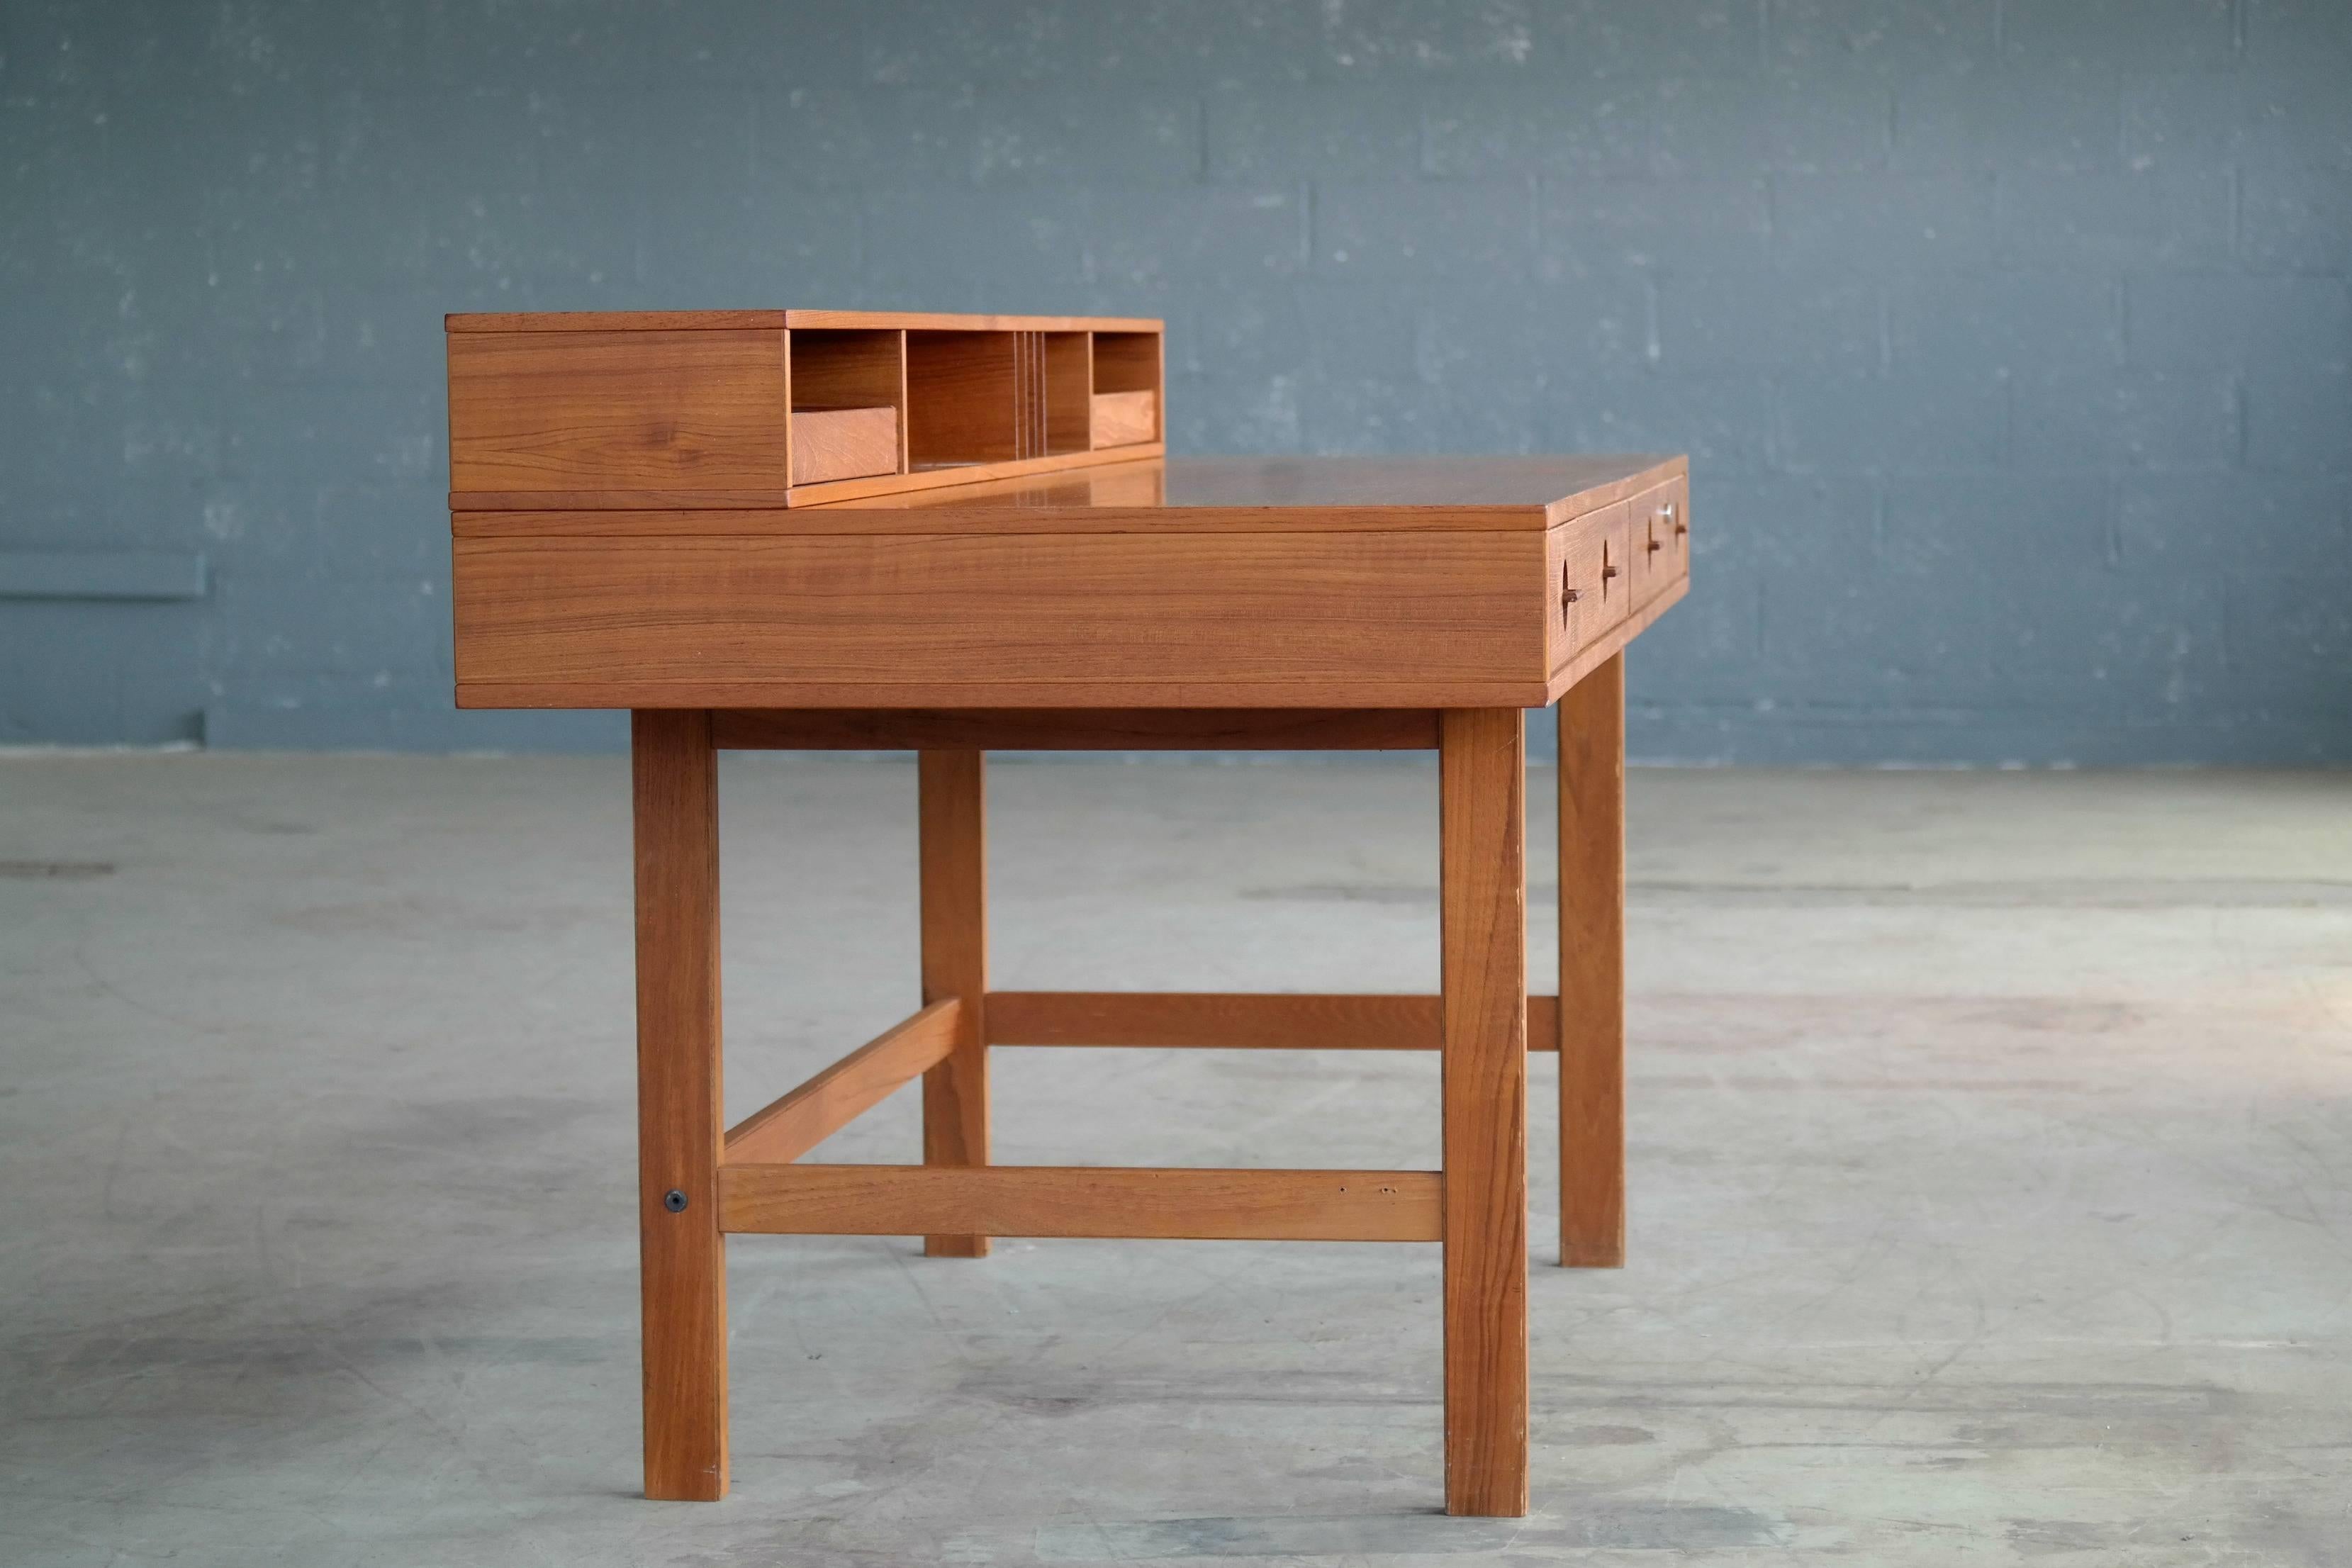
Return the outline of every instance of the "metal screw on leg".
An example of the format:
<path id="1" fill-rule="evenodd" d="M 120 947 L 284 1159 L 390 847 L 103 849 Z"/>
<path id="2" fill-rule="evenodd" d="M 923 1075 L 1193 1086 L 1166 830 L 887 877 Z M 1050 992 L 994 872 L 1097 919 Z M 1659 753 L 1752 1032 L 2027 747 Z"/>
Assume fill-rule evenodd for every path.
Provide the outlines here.
<path id="1" fill-rule="evenodd" d="M 672 1213 L 683 1212 L 688 1205 L 688 1196 L 681 1190 L 672 1189 L 666 1194 L 663 1201 L 666 1208 Z"/>

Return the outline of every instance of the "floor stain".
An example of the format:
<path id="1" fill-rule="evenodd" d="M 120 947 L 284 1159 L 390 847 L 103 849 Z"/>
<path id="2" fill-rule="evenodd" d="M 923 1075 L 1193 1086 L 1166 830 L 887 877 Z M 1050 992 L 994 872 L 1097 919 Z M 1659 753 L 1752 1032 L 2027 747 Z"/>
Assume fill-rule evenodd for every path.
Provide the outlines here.
<path id="1" fill-rule="evenodd" d="M 1393 1555 L 1442 1556 L 1511 1551 L 1620 1550 L 1679 1552 L 1783 1545 L 1790 1533 L 1785 1525 L 1748 1510 L 1699 1504 L 1587 1502 L 1567 1518 L 1463 1519 L 1431 1513 L 1187 1519 L 1125 1521 L 1072 1521 L 1045 1524 L 1037 1530 L 1035 1550 L 1041 1561 L 1069 1563 L 1129 1562 L 1163 1559 Z"/>
<path id="2" fill-rule="evenodd" d="M 2117 1544 L 2115 1532 L 2105 1525 L 2078 1521 L 2022 1519 L 2010 1521 L 2005 1533 L 2010 1545 L 2020 1556 L 2029 1558 L 2090 1552 L 2107 1552 Z"/>
<path id="3" fill-rule="evenodd" d="M 1549 1440 L 1560 1446 L 1601 1447 L 1646 1445 L 1656 1441 L 1655 1434 L 1641 1426 L 1625 1425 L 1595 1425 L 1572 1428 Z"/>
<path id="4" fill-rule="evenodd" d="M 70 880 L 88 880 L 112 875 L 119 868 L 113 863 L 95 861 L 0 860 L 0 879 L 34 880 L 47 879 Z"/>

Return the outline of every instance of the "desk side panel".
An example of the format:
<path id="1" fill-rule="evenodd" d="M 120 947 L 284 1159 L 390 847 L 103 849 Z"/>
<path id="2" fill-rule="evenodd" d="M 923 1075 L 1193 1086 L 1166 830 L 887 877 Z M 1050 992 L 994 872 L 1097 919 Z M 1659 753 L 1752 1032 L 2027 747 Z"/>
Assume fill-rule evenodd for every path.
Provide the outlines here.
<path id="1" fill-rule="evenodd" d="M 457 492 L 782 490 L 790 484 L 785 336 L 782 331 L 675 331 L 455 333 L 447 339 L 451 489 Z"/>
<path id="2" fill-rule="evenodd" d="M 456 657 L 461 707 L 1514 706 L 1545 701 L 1548 670 L 1544 536 L 1515 531 L 1234 534 L 936 535 L 664 538 L 460 538 L 455 542 Z"/>

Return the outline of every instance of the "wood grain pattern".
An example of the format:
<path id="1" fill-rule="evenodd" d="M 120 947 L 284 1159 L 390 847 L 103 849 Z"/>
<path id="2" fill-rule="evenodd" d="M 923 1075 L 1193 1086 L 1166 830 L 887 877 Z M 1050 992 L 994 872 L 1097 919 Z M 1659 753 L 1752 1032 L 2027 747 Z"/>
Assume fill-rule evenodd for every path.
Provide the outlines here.
<path id="1" fill-rule="evenodd" d="M 731 490 L 781 491 L 788 486 L 788 395 L 782 331 L 478 333 L 448 338 L 450 460 L 452 492 L 530 491 L 562 488 L 610 492 Z"/>
<path id="2" fill-rule="evenodd" d="M 898 472 L 901 435 L 898 412 L 894 406 L 829 409 L 800 408 L 793 414 L 791 475 L 795 487 Z"/>
<path id="3" fill-rule="evenodd" d="M 1160 332 L 1165 324 L 1159 319 L 844 310 L 759 309 L 753 310 L 644 311 L 460 312 L 445 316 L 445 329 L 450 332 L 818 329 L 849 330 L 969 329 L 1001 331 L 1105 331 Z"/>
<path id="4" fill-rule="evenodd" d="M 1561 698 L 1558 714 L 1559 958 L 1563 1007 L 1559 1011 L 1561 1264 L 1570 1267 L 1622 1268 L 1624 1258 L 1624 984 L 1623 658 L 1619 653 L 1585 678 Z"/>
<path id="5" fill-rule="evenodd" d="M 1434 1172 L 1031 1167 L 962 1168 L 808 1164 L 730 1164 L 720 1171 L 721 1224 L 730 1233 L 908 1235 L 952 1231 L 1013 1237 L 1368 1241 L 1433 1241 L 1443 1237 L 1444 1178 Z"/>
<path id="6" fill-rule="evenodd" d="M 717 778 L 707 713 L 647 711 L 632 716 L 636 939 L 644 1449 L 646 1496 L 661 1500 L 711 1500 L 728 1491 L 725 1262 L 717 1179 L 721 1144 Z M 673 1213 L 664 1200 L 671 1191 L 685 1194 L 686 1207 Z"/>
<path id="7" fill-rule="evenodd" d="M 965 1035 L 962 1000 L 953 997 L 929 1005 L 834 1063 L 727 1131 L 723 1142 L 724 1158 L 738 1163 L 786 1163 L 795 1160 L 899 1089 L 945 1060 Z"/>
<path id="8" fill-rule="evenodd" d="M 1435 1050 L 1444 1044 L 1442 998 L 1436 994 L 992 992 L 987 996 L 986 1032 L 992 1045 L 1059 1047 Z M 1527 1048 L 1532 1052 L 1558 1050 L 1557 997 L 1532 994 L 1527 998 Z"/>
<path id="9" fill-rule="evenodd" d="M 1548 593 L 1538 533 L 1301 535 L 1134 534 L 662 539 L 464 539 L 454 542 L 456 645 L 460 705 L 785 707 L 1431 707 L 1466 702 L 1537 706 L 1546 700 Z"/>
<path id="10" fill-rule="evenodd" d="M 1092 444 L 1097 449 L 1127 447 L 1153 440 L 1157 430 L 1157 394 L 1148 390 L 1132 392 L 1096 392 L 1092 397 Z"/>
<path id="11" fill-rule="evenodd" d="M 1526 1027 L 1523 714 L 1511 709 L 1450 711 L 1444 716 L 1440 764 L 1444 1165 L 1446 1179 L 1444 1268 L 1446 1508 L 1450 1514 L 1514 1517 L 1527 1513 L 1528 1404 L 1525 1134 Z"/>
<path id="12" fill-rule="evenodd" d="M 923 1089 L 924 1161 L 929 1167 L 975 1167 L 988 1164 L 990 1128 L 988 1064 L 984 1026 L 986 972 L 984 759 L 977 750 L 923 750 L 918 754 L 919 904 L 922 994 L 927 1004 L 959 998 L 953 1040 L 948 1056 L 925 1075 Z M 985 1231 L 926 1235 L 927 1256 L 980 1258 L 989 1252 L 989 1235 Z"/>
<path id="13" fill-rule="evenodd" d="M 723 710 L 713 714 L 715 742 L 721 750 L 1060 750 L 1135 752 L 1178 750 L 1433 750 L 1438 741 L 1434 710 L 1352 710 L 1018 709 L 1014 710 Z"/>

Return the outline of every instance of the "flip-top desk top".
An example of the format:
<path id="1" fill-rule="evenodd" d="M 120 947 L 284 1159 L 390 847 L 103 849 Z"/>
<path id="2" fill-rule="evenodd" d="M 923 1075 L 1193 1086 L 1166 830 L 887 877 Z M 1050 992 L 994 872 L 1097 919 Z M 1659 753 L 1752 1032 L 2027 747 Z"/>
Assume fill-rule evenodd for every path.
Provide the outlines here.
<path id="1" fill-rule="evenodd" d="M 457 700 L 472 708 L 1529 708 L 1551 702 L 1680 598 L 1688 584 L 1687 464 L 1681 457 L 1140 459 L 1054 473 L 794 506 L 486 507 L 453 493 Z"/>

